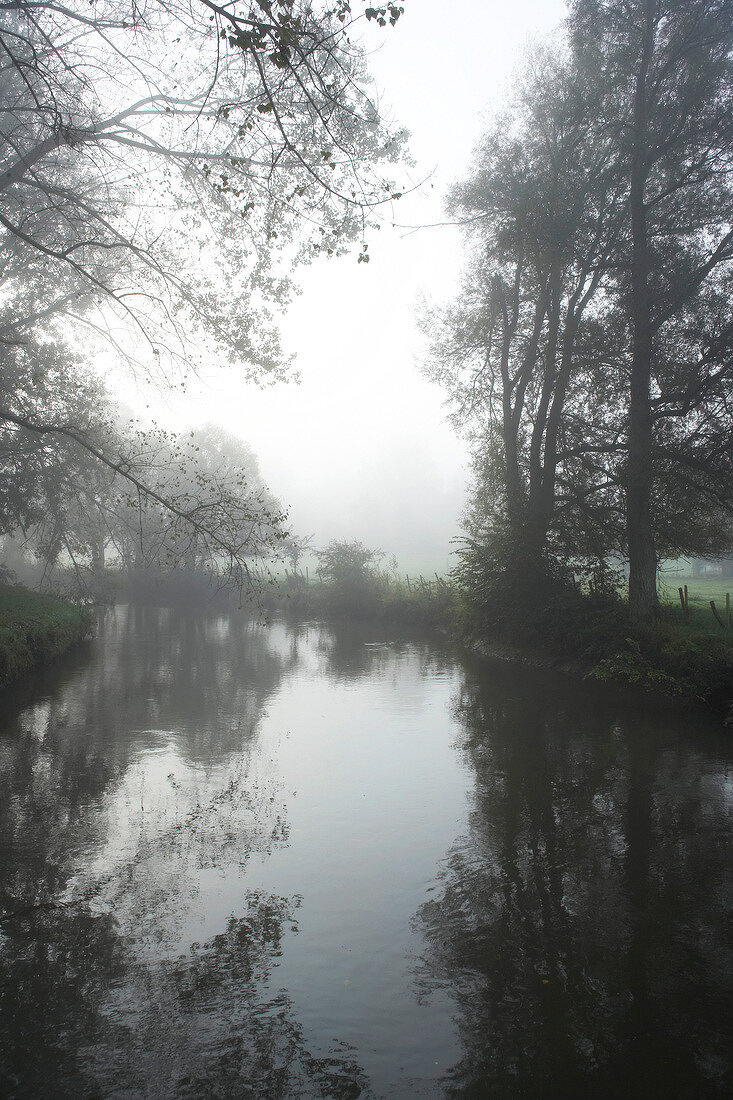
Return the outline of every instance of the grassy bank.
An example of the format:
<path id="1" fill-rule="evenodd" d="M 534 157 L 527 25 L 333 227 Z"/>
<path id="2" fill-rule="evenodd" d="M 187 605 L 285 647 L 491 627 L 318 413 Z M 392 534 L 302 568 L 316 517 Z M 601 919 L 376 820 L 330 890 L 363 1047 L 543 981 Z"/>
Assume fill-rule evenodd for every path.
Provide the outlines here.
<path id="1" fill-rule="evenodd" d="M 729 711 L 733 702 L 733 629 L 721 628 L 707 605 L 707 615 L 702 602 L 688 612 L 670 602 L 663 602 L 658 620 L 642 625 L 631 621 L 624 599 L 593 596 L 576 592 L 563 592 L 528 607 L 517 602 L 487 610 L 483 616 L 463 599 L 460 619 L 463 636 L 485 647 L 500 641 L 544 661 L 575 670 L 586 677 L 649 692 L 683 703 L 701 704 L 721 712 Z"/>
<path id="2" fill-rule="evenodd" d="M 57 658 L 88 634 L 91 626 L 91 618 L 88 609 L 59 598 L 31 591 L 19 586 L 0 585 L 0 690 L 33 670 Z"/>
<path id="3" fill-rule="evenodd" d="M 456 591 L 443 581 L 408 585 L 387 575 L 377 574 L 358 584 L 343 585 L 335 583 L 306 582 L 301 578 L 290 579 L 272 587 L 264 600 L 266 608 L 297 617 L 331 620 L 353 619 L 378 621 L 395 626 L 416 626 L 434 628 L 446 628 L 453 622 L 456 604 Z"/>

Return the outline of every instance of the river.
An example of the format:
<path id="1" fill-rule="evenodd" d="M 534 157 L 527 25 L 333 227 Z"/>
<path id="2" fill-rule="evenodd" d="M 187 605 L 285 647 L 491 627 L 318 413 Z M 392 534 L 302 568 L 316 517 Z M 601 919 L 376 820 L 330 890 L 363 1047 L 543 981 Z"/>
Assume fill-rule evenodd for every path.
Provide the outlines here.
<path id="1" fill-rule="evenodd" d="M 542 1097 L 699 1097 L 731 1094 L 733 791 L 731 736 L 710 718 L 671 712 L 551 673 L 470 658 L 438 639 L 397 639 L 378 626 L 263 625 L 240 616 L 189 616 L 177 611 L 119 607 L 102 615 L 96 637 L 84 651 L 4 698 L 0 712 L 0 1094 L 4 1097 Z"/>

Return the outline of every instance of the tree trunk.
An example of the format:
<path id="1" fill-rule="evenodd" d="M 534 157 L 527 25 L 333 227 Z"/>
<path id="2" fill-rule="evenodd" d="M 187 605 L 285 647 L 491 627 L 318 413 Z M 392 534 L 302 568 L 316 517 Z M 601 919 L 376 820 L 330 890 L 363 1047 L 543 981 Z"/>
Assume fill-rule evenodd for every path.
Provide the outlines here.
<path id="1" fill-rule="evenodd" d="M 515 409 L 512 404 L 512 386 L 510 382 L 509 368 L 512 342 L 516 331 L 516 307 L 510 319 L 503 283 L 499 276 L 494 276 L 492 283 L 493 306 L 500 315 L 501 333 L 500 371 L 502 383 L 502 437 L 505 465 L 504 478 L 505 482 L 509 523 L 515 536 L 521 529 L 523 517 L 523 492 L 519 461 L 519 452 Z M 518 293 L 518 285 L 515 285 L 515 300 Z"/>
<path id="2" fill-rule="evenodd" d="M 91 562 L 92 572 L 96 580 L 101 582 L 103 580 L 105 571 L 105 545 L 103 536 L 93 536 L 91 544 Z"/>
<path id="3" fill-rule="evenodd" d="M 630 388 L 626 515 L 629 562 L 629 606 L 632 617 L 637 620 L 649 619 L 659 611 L 656 581 L 657 560 L 651 514 L 652 484 L 652 417 L 650 387 L 652 367 L 653 347 L 649 277 L 649 254 L 645 192 L 648 171 L 647 126 L 647 82 L 654 38 L 655 8 L 653 0 L 646 0 L 642 47 L 634 101 L 634 139 L 630 184 L 630 206 L 632 237 L 632 291 L 631 314 L 633 334 L 633 349 Z"/>

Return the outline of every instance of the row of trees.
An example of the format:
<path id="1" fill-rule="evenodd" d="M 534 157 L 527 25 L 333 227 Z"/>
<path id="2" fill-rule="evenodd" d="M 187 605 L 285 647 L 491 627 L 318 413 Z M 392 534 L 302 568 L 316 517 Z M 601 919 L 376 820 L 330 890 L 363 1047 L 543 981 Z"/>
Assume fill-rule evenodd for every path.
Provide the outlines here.
<path id="1" fill-rule="evenodd" d="M 134 584 L 150 574 L 182 572 L 199 584 L 204 573 L 241 592 L 253 590 L 260 583 L 262 562 L 277 556 L 287 533 L 285 512 L 264 486 L 255 456 L 240 440 L 212 427 L 177 435 L 158 429 L 145 430 L 123 418 L 98 381 L 53 348 L 44 355 L 25 347 L 15 350 L 14 397 L 29 404 L 28 418 L 40 402 L 53 418 L 53 427 L 46 430 L 9 421 L 0 432 L 0 464 L 3 474 L 0 510 L 6 542 L 2 556 L 21 578 L 56 587 L 64 581 L 74 589 L 104 595 L 109 589 L 108 567 Z M 39 357 L 44 369 L 38 373 Z"/>
<path id="2" fill-rule="evenodd" d="M 239 5 L 206 0 L 94 0 L 10 0 L 0 3 L 0 365 L 1 533 L 29 526 L 64 478 L 69 496 L 90 465 L 104 467 L 116 490 L 166 510 L 172 525 L 188 529 L 195 553 L 205 544 L 234 577 L 247 577 L 247 557 L 259 552 L 256 538 L 241 544 L 242 515 L 216 479 L 191 466 L 187 500 L 161 486 L 157 471 L 160 442 L 112 426 L 93 377 L 116 370 L 135 371 L 166 386 L 180 384 L 196 361 L 229 360 L 257 383 L 287 376 L 290 364 L 279 345 L 275 315 L 291 296 L 294 266 L 362 240 L 372 210 L 398 193 L 382 167 L 399 157 L 404 135 L 388 130 L 379 117 L 361 53 L 350 40 L 355 17 L 395 24 L 403 9 L 391 4 L 352 12 L 348 0 L 316 5 L 306 0 L 247 0 Z"/>
<path id="3" fill-rule="evenodd" d="M 529 59 L 511 110 L 496 122 L 477 151 L 474 171 L 452 194 L 453 211 L 466 223 L 470 258 L 459 300 L 434 321 L 432 373 L 450 392 L 456 421 L 473 440 L 478 482 L 469 529 L 475 546 L 490 544 L 515 572 L 542 577 L 553 560 L 628 558 L 630 611 L 639 619 L 656 612 L 656 569 L 661 556 L 720 553 L 730 545 L 733 490 L 731 401 L 733 397 L 733 88 L 731 63 L 733 8 L 724 0 L 572 0 L 565 39 L 554 48 L 537 49 Z"/>

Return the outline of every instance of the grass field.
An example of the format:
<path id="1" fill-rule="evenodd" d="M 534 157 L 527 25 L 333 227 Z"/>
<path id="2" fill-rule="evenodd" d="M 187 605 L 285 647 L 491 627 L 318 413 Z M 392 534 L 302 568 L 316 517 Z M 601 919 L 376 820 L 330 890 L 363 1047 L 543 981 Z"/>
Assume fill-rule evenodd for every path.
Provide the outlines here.
<path id="1" fill-rule="evenodd" d="M 710 600 L 714 600 L 717 611 L 725 622 L 726 593 L 730 594 L 733 616 L 733 578 L 718 576 L 695 577 L 676 573 L 662 573 L 661 595 L 662 603 L 667 606 L 679 621 L 680 625 L 691 629 L 733 638 L 733 626 L 722 628 L 717 621 L 710 606 Z M 678 589 L 687 585 L 688 591 L 689 620 L 683 614 Z"/>
<path id="2" fill-rule="evenodd" d="M 17 680 L 31 671 L 63 654 L 70 646 L 81 640 L 90 632 L 91 618 L 86 608 L 56 597 L 31 591 L 20 586 L 0 585 L 0 689 Z"/>

